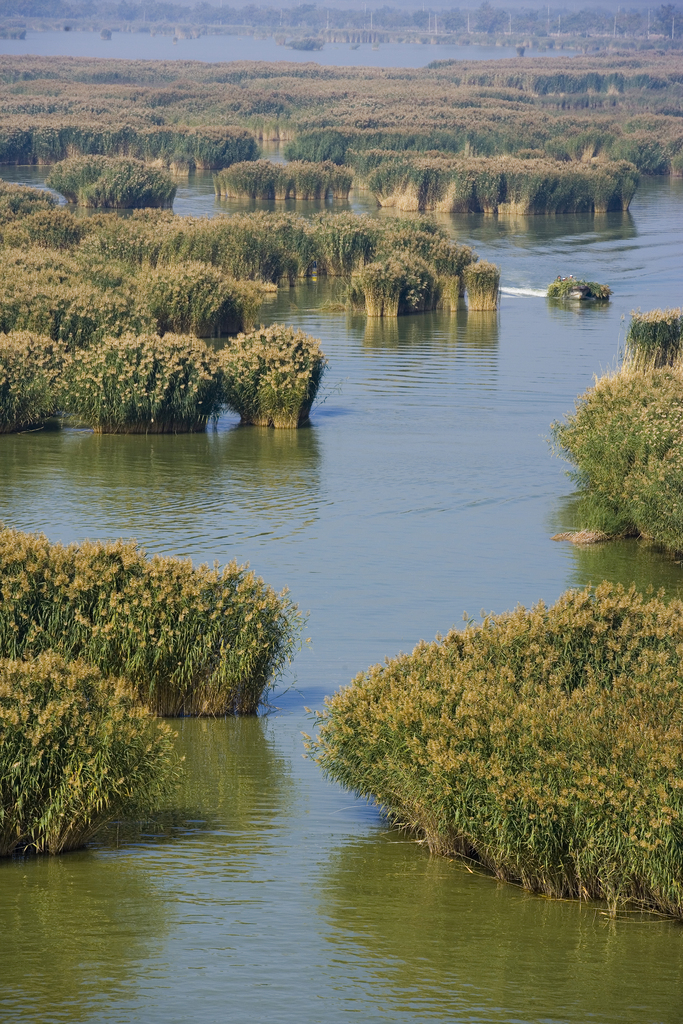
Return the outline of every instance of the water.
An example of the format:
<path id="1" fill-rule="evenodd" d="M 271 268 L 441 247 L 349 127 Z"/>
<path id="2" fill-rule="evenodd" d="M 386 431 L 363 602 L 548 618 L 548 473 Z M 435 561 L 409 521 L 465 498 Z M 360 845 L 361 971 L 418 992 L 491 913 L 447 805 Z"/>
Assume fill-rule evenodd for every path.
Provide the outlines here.
<path id="1" fill-rule="evenodd" d="M 401 67 L 420 68 L 435 60 L 491 60 L 516 57 L 515 47 L 440 44 L 398 43 L 381 44 L 377 50 L 369 43 L 352 48 L 348 43 L 328 43 L 319 51 L 300 51 L 278 45 L 273 38 L 260 38 L 250 35 L 204 35 L 194 39 L 179 39 L 174 43 L 172 35 L 152 34 L 148 32 L 113 32 L 111 40 L 102 40 L 98 31 L 27 31 L 25 40 L 0 39 L 0 54 L 130 59 L 135 60 L 193 60 L 213 62 L 254 60 L 311 63 L 328 66 Z M 560 48 L 542 51 L 528 49 L 526 56 L 573 56 L 576 51 Z M 287 32 L 288 39 L 300 33 Z"/>
<path id="2" fill-rule="evenodd" d="M 428 314 L 384 324 L 323 310 L 340 283 L 320 281 L 281 291 L 263 308 L 264 321 L 288 321 L 320 337 L 331 366 L 310 428 L 288 433 L 241 427 L 229 416 L 204 437 L 98 437 L 78 429 L 0 437 L 0 519 L 22 529 L 42 529 L 54 540 L 135 535 L 150 550 L 191 556 L 196 560 L 248 560 L 271 584 L 288 587 L 310 615 L 306 633 L 313 638 L 272 700 L 276 710 L 258 721 L 180 723 L 179 742 L 189 758 L 185 787 L 153 831 L 111 831 L 96 847 L 65 857 L 0 864 L 2 1006 L 8 1019 L 37 1022 L 322 1022 L 515 1022 L 571 1024 L 678 1024 L 683 964 L 683 931 L 674 922 L 635 918 L 610 924 L 598 907 L 546 901 L 434 857 L 406 837 L 390 831 L 373 809 L 326 783 L 302 755 L 301 732 L 312 727 L 304 712 L 364 667 L 460 622 L 461 615 L 556 599 L 565 588 L 606 579 L 664 586 L 670 595 L 681 593 L 681 566 L 656 550 L 633 540 L 581 550 L 549 538 L 574 525 L 571 481 L 547 445 L 549 423 L 572 408 L 575 397 L 617 359 L 629 310 L 678 303 L 682 269 L 683 180 L 645 179 L 629 214 L 504 220 L 480 216 L 442 218 L 453 234 L 502 267 L 503 297 L 499 314 Z M 559 272 L 605 281 L 615 290 L 609 307 L 552 305 L 538 294 Z M 241 207 L 215 202 L 207 178 L 186 180 L 175 210 L 208 214 Z M 351 208 L 373 210 L 362 192 Z M 3 169 L 19 179 L 26 169 Z"/>

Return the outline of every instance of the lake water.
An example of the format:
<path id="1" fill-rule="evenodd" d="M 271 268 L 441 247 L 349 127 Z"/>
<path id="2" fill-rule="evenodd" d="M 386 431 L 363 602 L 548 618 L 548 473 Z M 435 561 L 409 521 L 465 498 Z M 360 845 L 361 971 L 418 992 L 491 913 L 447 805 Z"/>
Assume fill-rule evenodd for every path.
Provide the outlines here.
<path id="1" fill-rule="evenodd" d="M 152 829 L 111 831 L 91 849 L 58 858 L 0 863 L 0 1002 L 6 1018 L 26 1022 L 281 1022 L 285 1024 L 456 1022 L 464 1024 L 679 1024 L 683 975 L 683 929 L 656 918 L 607 921 L 599 906 L 548 901 L 433 857 L 404 835 L 390 831 L 374 809 L 325 782 L 302 754 L 301 731 L 312 729 L 305 711 L 370 664 L 460 623 L 462 615 L 556 599 L 565 588 L 607 579 L 658 585 L 680 595 L 682 566 L 635 540 L 580 550 L 549 538 L 572 525 L 571 483 L 547 446 L 549 423 L 569 410 L 594 375 L 616 364 L 629 311 L 679 303 L 682 274 L 683 179 L 644 179 L 629 214 L 544 218 L 443 217 L 442 224 L 502 269 L 503 298 L 498 314 L 435 313 L 376 323 L 323 310 L 340 283 L 317 281 L 282 290 L 263 307 L 262 320 L 290 322 L 321 338 L 331 366 L 310 427 L 292 433 L 241 427 L 229 416 L 204 436 L 108 437 L 77 429 L 0 437 L 0 520 L 24 530 L 43 530 L 54 540 L 135 535 L 148 549 L 205 560 L 244 560 L 310 611 L 307 633 L 312 639 L 275 695 L 270 716 L 246 721 L 187 721 L 177 724 L 188 770 L 182 791 Z M 541 294 L 558 272 L 606 282 L 615 290 L 609 307 L 552 305 Z M 215 201 L 208 174 L 183 181 L 175 212 L 210 215 L 251 205 Z M 3 178 L 41 182 L 45 168 L 3 168 Z M 351 208 L 378 213 L 364 193 L 351 197 Z"/>
<path id="2" fill-rule="evenodd" d="M 151 34 L 147 32 L 113 32 L 111 40 L 101 40 L 99 31 L 27 31 L 25 40 L 0 39 L 0 54 L 130 59 L 135 60 L 174 60 L 216 62 L 252 60 L 259 61 L 285 61 L 333 66 L 396 67 L 420 68 L 435 60 L 453 59 L 464 60 L 492 60 L 517 57 L 515 47 L 441 44 L 434 36 L 434 43 L 385 43 L 375 49 L 369 42 L 355 47 L 345 43 L 326 43 L 320 51 L 301 51 L 278 45 L 273 38 L 260 38 L 250 35 L 204 35 L 194 39 L 174 39 L 173 35 Z M 528 49 L 525 56 L 573 56 L 577 51 L 559 48 L 541 51 Z M 299 34 L 288 32 L 288 38 Z"/>

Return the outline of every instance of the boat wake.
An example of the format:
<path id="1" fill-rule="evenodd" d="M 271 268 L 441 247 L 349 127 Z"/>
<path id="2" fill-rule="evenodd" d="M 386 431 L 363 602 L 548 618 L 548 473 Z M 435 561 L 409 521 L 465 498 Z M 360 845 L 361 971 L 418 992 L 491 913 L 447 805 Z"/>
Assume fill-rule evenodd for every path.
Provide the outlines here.
<path id="1" fill-rule="evenodd" d="M 538 289 L 518 287 L 501 287 L 500 291 L 504 295 L 516 297 L 546 297 L 546 291 Z"/>

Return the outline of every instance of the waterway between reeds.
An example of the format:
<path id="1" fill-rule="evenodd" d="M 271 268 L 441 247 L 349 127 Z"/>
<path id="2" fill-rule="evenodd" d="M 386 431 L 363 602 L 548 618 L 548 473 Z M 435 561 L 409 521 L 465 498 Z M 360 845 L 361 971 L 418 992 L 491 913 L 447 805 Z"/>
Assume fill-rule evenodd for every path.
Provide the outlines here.
<path id="1" fill-rule="evenodd" d="M 679 304 L 683 265 L 683 180 L 645 179 L 628 215 L 510 219 L 444 218 L 456 236 L 502 266 L 503 297 L 499 314 L 428 314 L 384 324 L 324 310 L 339 284 L 322 280 L 283 290 L 263 307 L 263 320 L 291 322 L 320 337 L 331 367 L 310 427 L 292 433 L 240 427 L 228 416 L 204 436 L 106 437 L 78 429 L 0 437 L 0 520 L 25 530 L 43 530 L 54 540 L 133 535 L 150 550 L 206 560 L 246 560 L 274 586 L 286 586 L 310 615 L 306 635 L 313 639 L 273 698 L 273 712 L 260 720 L 177 722 L 188 769 L 181 793 L 152 827 L 111 829 L 101 842 L 76 855 L 0 863 L 0 1003 L 4 1018 L 30 1022 L 322 1022 L 566 1022 L 570 1024 L 672 1024 L 681 1020 L 683 930 L 673 922 L 631 915 L 610 923 L 599 906 L 547 901 L 440 859 L 388 827 L 375 810 L 328 784 L 302 755 L 301 731 L 312 729 L 305 712 L 369 664 L 460 623 L 462 616 L 555 598 L 566 588 L 607 578 L 682 594 L 683 567 L 651 547 L 632 541 L 580 550 L 549 538 L 572 524 L 571 482 L 547 446 L 548 427 L 600 373 L 616 363 L 629 310 Z M 615 290 L 609 308 L 550 305 L 541 292 L 559 272 L 606 282 Z M 209 175 L 182 182 L 175 212 L 212 214 L 250 205 L 214 201 Z M 41 181 L 45 169 L 3 168 L 2 178 Z M 372 210 L 364 195 L 352 198 L 352 208 Z"/>

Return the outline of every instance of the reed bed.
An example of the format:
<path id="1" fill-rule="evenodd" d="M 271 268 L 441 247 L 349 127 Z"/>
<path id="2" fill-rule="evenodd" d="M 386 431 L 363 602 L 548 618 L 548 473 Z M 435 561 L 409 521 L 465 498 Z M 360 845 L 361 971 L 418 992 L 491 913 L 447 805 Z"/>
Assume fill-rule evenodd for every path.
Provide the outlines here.
<path id="1" fill-rule="evenodd" d="M 415 831 L 435 853 L 475 859 L 498 877 L 555 898 L 606 899 L 613 914 L 623 903 L 683 918 L 683 836 L 683 695 L 681 689 L 683 642 L 683 603 L 644 597 L 632 589 L 604 582 L 596 590 L 568 591 L 554 604 L 487 616 L 482 625 L 472 625 L 369 669 L 329 699 L 318 719 L 319 733 L 308 749 L 329 777 L 355 793 L 373 799 L 399 824 Z"/>
<path id="2" fill-rule="evenodd" d="M 367 186 L 380 205 L 408 211 L 475 212 L 502 215 L 542 215 L 584 212 L 602 213 L 614 210 L 628 210 L 638 184 L 638 171 L 626 162 L 581 165 L 538 159 L 523 160 L 507 157 L 465 159 L 446 157 L 440 154 L 388 154 L 366 177 Z"/>
<path id="3" fill-rule="evenodd" d="M 680 361 L 683 324 L 683 308 L 658 309 L 643 313 L 639 311 L 632 313 L 626 340 L 626 363 L 635 370 L 646 370 L 678 365 Z"/>
<path id="4" fill-rule="evenodd" d="M 160 169 L 148 167 L 142 162 L 134 159 L 121 157 L 114 158 L 98 155 L 89 155 L 70 158 L 55 165 L 46 179 L 47 184 L 62 194 L 70 202 L 84 207 L 122 209 L 154 207 L 158 208 L 171 207 L 176 193 L 177 187 L 170 176 Z"/>
<path id="5" fill-rule="evenodd" d="M 547 292 L 548 298 L 574 298 L 582 300 L 595 299 L 601 301 L 609 301 L 612 291 L 609 286 L 580 279 L 559 277 L 549 285 Z"/>
<path id="6" fill-rule="evenodd" d="M 479 261 L 469 264 L 464 271 L 464 280 L 467 290 L 468 308 L 473 311 L 497 310 L 500 284 L 500 269 L 495 265 L 486 261 Z"/>
<path id="7" fill-rule="evenodd" d="M 161 335 L 168 332 L 189 333 L 202 337 L 217 336 L 252 329 L 263 299 L 263 289 L 252 282 L 238 282 L 225 276 L 221 271 L 207 264 L 196 260 L 145 270 L 137 277 L 139 302 L 155 320 L 157 330 Z"/>
<path id="8" fill-rule="evenodd" d="M 292 328 L 275 325 L 236 337 L 219 353 L 223 374 L 223 400 L 228 407 L 241 416 L 242 423 L 280 428 L 297 428 L 307 421 L 328 362 L 319 347 L 318 340 Z"/>
<path id="9" fill-rule="evenodd" d="M 368 317 L 392 317 L 436 309 L 441 295 L 437 281 L 428 264 L 419 257 L 406 254 L 398 258 L 392 258 L 367 264 L 361 271 L 352 278 L 350 294 L 352 304 L 357 307 L 363 307 Z"/>
<path id="10" fill-rule="evenodd" d="M 183 433 L 204 431 L 209 420 L 216 418 L 221 408 L 222 388 L 218 361 L 213 349 L 195 337 L 167 334 L 163 336 L 130 334 L 114 338 L 105 338 L 93 347 L 75 350 L 66 364 L 64 376 L 64 410 L 92 428 L 97 433 Z"/>
<path id="11" fill-rule="evenodd" d="M 217 174 L 214 179 L 216 194 L 221 197 L 275 200 L 323 200 L 329 197 L 347 200 L 353 177 L 352 172 L 329 161 L 321 163 L 291 162 L 285 165 L 272 163 L 266 159 L 235 164 Z"/>
<path id="12" fill-rule="evenodd" d="M 196 62 L 148 62 L 5 56 L 0 84 L 0 160 L 12 163 L 53 162 L 78 153 L 131 156 L 184 170 L 193 166 L 219 168 L 257 156 L 256 138 L 287 140 L 295 148 L 288 159 L 345 162 L 349 149 L 417 150 L 486 157 L 536 150 L 572 163 L 623 158 L 635 162 L 643 173 L 670 173 L 680 166 L 682 147 L 680 72 L 677 56 L 652 52 L 534 59 L 533 69 L 527 61 L 457 62 L 437 61 L 425 69 L 334 68 L 262 62 L 234 62 L 229 66 Z"/>
<path id="13" fill-rule="evenodd" d="M 233 562 L 223 568 L 193 567 L 191 561 L 159 556 L 149 557 L 133 542 L 90 542 L 69 545 L 51 544 L 46 537 L 7 529 L 0 531 L 0 656 L 8 658 L 34 657 L 51 650 L 70 659 L 80 658 L 107 675 L 123 676 L 149 710 L 161 716 L 255 714 L 270 684 L 291 658 L 297 646 L 304 620 L 285 592 L 278 594 L 246 568 Z"/>
<path id="14" fill-rule="evenodd" d="M 185 170 L 213 170 L 227 167 L 233 162 L 257 159 L 258 146 L 251 131 L 245 128 L 220 125 L 189 126 L 181 124 L 160 126 L 141 120 L 134 124 L 135 106 L 127 90 L 120 98 L 110 91 L 107 99 L 100 98 L 101 116 L 93 116 L 92 101 L 93 85 L 87 90 L 91 98 L 84 97 L 81 104 L 74 100 L 72 87 L 68 105 L 72 112 L 81 106 L 81 116 L 66 116 L 59 110 L 51 117 L 38 101 L 36 114 L 26 116 L 24 109 L 15 116 L 5 116 L 0 133 L 0 164 L 53 164 L 74 156 L 100 155 L 112 158 L 128 157 L 163 166 Z M 121 110 L 131 119 L 127 122 L 121 120 Z M 156 116 L 150 111 L 150 120 Z"/>
<path id="15" fill-rule="evenodd" d="M 221 270 L 203 262 L 190 260 L 155 267 L 123 262 L 94 242 L 98 233 L 90 233 L 76 249 L 59 252 L 40 245 L 0 250 L 0 269 L 3 273 L 0 289 L 0 329 L 6 332 L 24 330 L 47 335 L 74 348 L 84 348 L 101 341 L 104 337 L 129 333 L 194 333 L 204 336 L 220 335 L 248 329 L 254 324 L 263 296 L 263 288 L 254 282 L 233 280 Z"/>
<path id="16" fill-rule="evenodd" d="M 575 412 L 552 426 L 556 450 L 573 465 L 579 489 L 578 527 L 612 536 L 644 536 L 674 551 L 683 551 L 683 377 L 679 366 L 654 369 L 650 363 L 646 370 L 628 364 L 617 373 L 602 377 L 578 399 Z"/>
<path id="17" fill-rule="evenodd" d="M 84 846 L 112 817 L 148 814 L 171 789 L 179 773 L 170 728 L 152 717 L 137 701 L 128 684 L 122 679 L 103 677 L 98 669 L 81 661 L 66 661 L 61 655 L 47 651 L 30 660 L 0 659 L 0 857 L 19 852 L 59 854 Z"/>
<path id="18" fill-rule="evenodd" d="M 58 411 L 62 395 L 61 382 L 65 354 L 62 346 L 45 337 L 37 337 L 27 332 L 18 332 L 10 334 L 0 334 L 0 434 L 35 428 Z"/>

